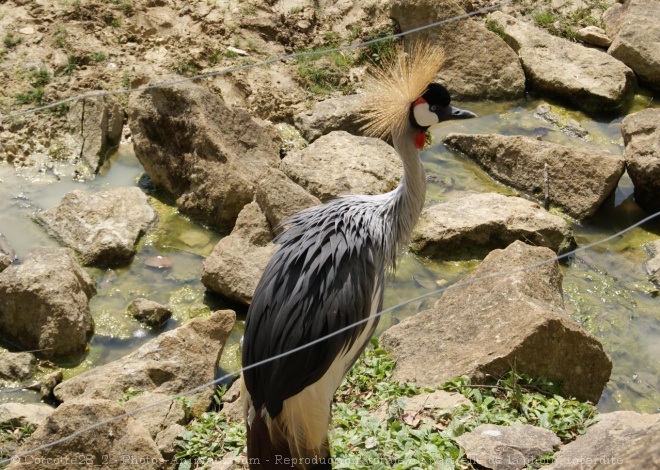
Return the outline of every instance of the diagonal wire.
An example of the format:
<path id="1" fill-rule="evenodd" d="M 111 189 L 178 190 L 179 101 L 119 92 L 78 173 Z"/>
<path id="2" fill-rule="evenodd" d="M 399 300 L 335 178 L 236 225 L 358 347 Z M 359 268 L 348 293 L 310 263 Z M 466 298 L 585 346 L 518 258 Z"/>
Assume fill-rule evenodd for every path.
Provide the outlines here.
<path id="1" fill-rule="evenodd" d="M 131 89 L 95 92 L 78 95 L 38 107 L 10 114 L 0 115 L 0 121 L 27 115 L 57 107 L 63 104 L 82 99 L 108 96 L 142 92 L 148 90 L 173 86 L 187 82 L 229 74 L 267 65 L 274 63 L 302 57 L 323 55 L 337 52 L 341 52 L 364 47 L 376 43 L 401 37 L 449 23 L 457 21 L 498 9 L 514 1 L 515 0 L 506 0 L 498 4 L 482 8 L 478 10 L 425 25 L 403 32 L 381 37 L 355 44 L 321 50 L 297 52 L 267 59 L 262 61 L 233 67 L 189 77 L 185 77 L 167 82 Z"/>
<path id="2" fill-rule="evenodd" d="M 416 301 L 440 294 L 449 290 L 463 287 L 483 281 L 528 271 L 569 257 L 615 239 L 632 230 L 660 216 L 659 211 L 610 236 L 566 253 L 526 266 L 515 269 L 462 281 L 452 285 L 438 289 L 404 301 L 366 318 L 301 346 L 275 356 L 268 358 L 225 375 L 212 381 L 175 395 L 111 418 L 100 421 L 57 440 L 37 447 L 7 459 L 0 460 L 0 467 L 14 460 L 18 460 L 70 440 L 87 432 L 128 416 L 169 403 L 175 400 L 198 392 L 218 384 L 249 369 L 255 368 L 280 359 L 303 350 L 349 330 L 389 312 Z"/>

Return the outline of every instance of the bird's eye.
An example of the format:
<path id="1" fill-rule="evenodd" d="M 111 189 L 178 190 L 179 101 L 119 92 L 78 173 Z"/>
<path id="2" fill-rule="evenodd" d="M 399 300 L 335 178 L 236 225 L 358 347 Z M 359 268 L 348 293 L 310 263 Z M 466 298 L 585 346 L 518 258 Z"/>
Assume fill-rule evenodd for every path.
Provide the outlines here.
<path id="1" fill-rule="evenodd" d="M 436 106 L 435 105 L 431 105 L 429 108 L 429 109 L 431 112 L 435 112 L 436 108 Z"/>

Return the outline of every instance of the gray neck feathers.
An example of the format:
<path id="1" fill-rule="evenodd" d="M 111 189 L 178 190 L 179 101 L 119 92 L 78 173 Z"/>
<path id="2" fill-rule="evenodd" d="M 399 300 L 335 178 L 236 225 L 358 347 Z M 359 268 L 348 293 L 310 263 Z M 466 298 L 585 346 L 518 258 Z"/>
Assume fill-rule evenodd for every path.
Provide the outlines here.
<path id="1" fill-rule="evenodd" d="M 424 204 L 426 189 L 426 177 L 424 169 L 419 157 L 419 152 L 415 145 L 415 131 L 407 124 L 402 131 L 393 133 L 393 141 L 394 147 L 402 161 L 404 170 L 402 179 L 398 187 L 388 195 L 388 200 L 383 207 L 383 218 L 385 233 L 391 235 L 385 237 L 385 253 L 394 266 L 398 250 L 406 246 L 410 238 L 414 227 L 418 220 Z"/>

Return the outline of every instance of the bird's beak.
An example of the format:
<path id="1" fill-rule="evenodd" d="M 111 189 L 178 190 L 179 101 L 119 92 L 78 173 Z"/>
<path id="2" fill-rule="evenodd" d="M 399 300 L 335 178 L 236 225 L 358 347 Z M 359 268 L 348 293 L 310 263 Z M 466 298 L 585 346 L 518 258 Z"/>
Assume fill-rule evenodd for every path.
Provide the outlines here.
<path id="1" fill-rule="evenodd" d="M 452 106 L 447 106 L 447 115 L 444 120 L 466 119 L 478 117 L 475 113 Z"/>

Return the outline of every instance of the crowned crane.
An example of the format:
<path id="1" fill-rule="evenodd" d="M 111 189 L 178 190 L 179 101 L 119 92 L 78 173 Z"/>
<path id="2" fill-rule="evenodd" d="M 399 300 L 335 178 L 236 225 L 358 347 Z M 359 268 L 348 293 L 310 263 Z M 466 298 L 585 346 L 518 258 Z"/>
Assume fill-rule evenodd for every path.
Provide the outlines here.
<path id="1" fill-rule="evenodd" d="M 366 133 L 381 137 L 391 134 L 393 145 L 403 163 L 403 177 L 396 190 L 380 195 L 350 195 L 301 211 L 284 222 L 286 229 L 275 239 L 278 246 L 257 287 L 247 315 L 243 344 L 242 359 L 244 370 L 243 405 L 247 429 L 248 463 L 251 469 L 296 468 L 306 470 L 332 468 L 328 444 L 328 433 L 333 395 L 346 374 L 369 342 L 378 323 L 377 313 L 382 309 L 385 272 L 394 266 L 399 249 L 406 245 L 424 205 L 426 177 L 418 152 L 424 147 L 427 128 L 442 121 L 475 117 L 473 113 L 450 106 L 450 93 L 442 85 L 431 82 L 442 64 L 442 52 L 417 44 L 406 54 L 401 51 L 392 64 L 373 73 L 365 104 Z M 353 324 L 354 327 L 305 348 L 260 365 L 255 364 L 293 350 Z"/>

